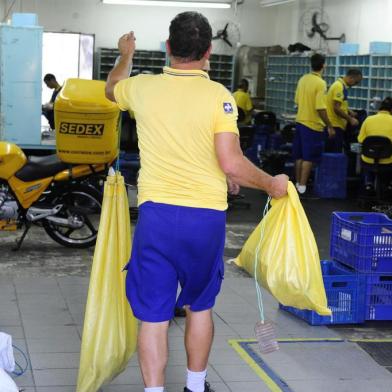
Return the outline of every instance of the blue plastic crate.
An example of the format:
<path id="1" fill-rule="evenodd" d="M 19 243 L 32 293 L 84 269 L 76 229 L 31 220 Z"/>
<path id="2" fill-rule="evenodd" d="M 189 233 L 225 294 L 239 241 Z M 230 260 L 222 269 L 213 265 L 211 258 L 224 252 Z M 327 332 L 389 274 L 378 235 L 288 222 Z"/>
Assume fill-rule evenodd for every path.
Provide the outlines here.
<path id="1" fill-rule="evenodd" d="M 324 284 L 328 302 L 328 306 L 332 312 L 332 317 L 318 315 L 316 312 L 308 310 L 302 310 L 280 304 L 280 308 L 291 313 L 313 325 L 348 324 L 356 324 L 365 322 L 365 275 L 360 275 L 335 261 L 321 261 Z"/>
<path id="2" fill-rule="evenodd" d="M 339 54 L 342 55 L 357 55 L 359 52 L 359 44 L 357 43 L 340 43 L 339 46 Z"/>
<path id="3" fill-rule="evenodd" d="M 392 44 L 391 42 L 380 42 L 376 41 L 374 42 L 370 42 L 369 47 L 369 53 L 372 54 L 389 55 L 391 54 Z"/>
<path id="4" fill-rule="evenodd" d="M 331 245 L 330 253 L 332 258 L 351 267 L 360 272 L 365 273 L 369 272 L 378 273 L 392 273 L 392 220 L 388 218 L 385 214 L 379 213 L 345 212 L 334 212 L 332 218 L 331 239 L 330 243 Z"/>
<path id="5" fill-rule="evenodd" d="M 368 274 L 366 280 L 366 320 L 392 320 L 392 275 L 372 274 Z"/>
<path id="6" fill-rule="evenodd" d="M 272 150 L 278 150 L 283 143 L 283 139 L 280 133 L 275 133 L 271 134 L 268 140 L 267 147 L 267 149 Z"/>
<path id="7" fill-rule="evenodd" d="M 344 199 L 346 196 L 346 180 L 348 160 L 346 154 L 336 153 L 323 153 L 320 163 L 316 169 L 315 173 L 314 190 L 315 194 L 321 198 L 329 198 Z"/>
<path id="8" fill-rule="evenodd" d="M 249 160 L 258 166 L 260 165 L 260 162 L 259 153 L 267 149 L 268 139 L 269 139 L 269 135 L 265 133 L 256 133 L 253 140 L 252 145 L 252 146 L 247 149 L 244 154 Z"/>

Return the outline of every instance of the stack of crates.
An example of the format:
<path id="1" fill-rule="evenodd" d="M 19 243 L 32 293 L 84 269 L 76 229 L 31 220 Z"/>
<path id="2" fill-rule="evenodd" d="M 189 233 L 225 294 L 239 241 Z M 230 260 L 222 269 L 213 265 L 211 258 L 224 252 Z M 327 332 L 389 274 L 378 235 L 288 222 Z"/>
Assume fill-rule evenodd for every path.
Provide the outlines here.
<path id="1" fill-rule="evenodd" d="M 365 213 L 333 212 L 331 239 L 331 254 L 332 258 L 352 269 L 360 279 L 364 279 L 366 284 L 365 293 L 365 320 L 392 320 L 392 221 L 385 214 L 377 213 Z"/>
<path id="2" fill-rule="evenodd" d="M 260 153 L 268 149 L 270 136 L 274 131 L 273 126 L 264 124 L 259 125 L 253 125 L 255 132 L 252 144 L 244 153 L 247 158 L 252 162 L 258 166 L 260 165 Z"/>
<path id="3" fill-rule="evenodd" d="M 315 311 L 300 309 L 280 304 L 280 308 L 306 321 L 311 325 L 351 324 L 363 323 L 365 320 L 365 299 L 364 295 L 365 283 L 364 279 L 359 277 L 355 272 L 335 261 L 326 260 L 321 262 L 324 285 L 328 302 L 328 306 L 332 312 L 332 316 L 320 316 Z"/>
<path id="4" fill-rule="evenodd" d="M 320 163 L 316 169 L 315 174 L 314 191 L 317 196 L 321 198 L 328 198 L 343 199 L 346 197 L 347 179 L 347 167 L 348 163 L 347 156 L 342 153 L 323 153 Z"/>
<path id="5" fill-rule="evenodd" d="M 362 323 L 368 320 L 392 320 L 392 220 L 382 213 L 342 212 L 334 212 L 332 218 L 330 254 L 333 260 L 329 261 L 322 261 L 321 265 L 328 306 L 332 312 L 332 317 L 320 316 L 312 311 L 293 308 L 280 305 L 281 309 L 285 310 L 305 320 L 312 325 L 345 324 L 353 324 Z"/>

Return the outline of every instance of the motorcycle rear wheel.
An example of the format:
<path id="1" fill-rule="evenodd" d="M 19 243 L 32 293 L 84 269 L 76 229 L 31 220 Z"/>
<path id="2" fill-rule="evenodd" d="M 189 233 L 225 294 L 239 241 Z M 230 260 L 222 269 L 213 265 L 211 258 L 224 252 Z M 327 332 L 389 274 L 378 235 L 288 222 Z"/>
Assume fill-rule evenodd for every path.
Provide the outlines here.
<path id="1" fill-rule="evenodd" d="M 63 204 L 62 208 L 56 217 L 69 219 L 76 222 L 81 227 L 75 228 L 65 227 L 54 222 L 47 220 L 43 220 L 43 227 L 47 234 L 56 242 L 66 247 L 73 248 L 87 248 L 95 245 L 97 236 L 102 205 L 102 194 L 92 187 L 85 185 L 78 185 L 67 190 L 61 194 L 53 195 L 50 199 L 52 206 Z"/>

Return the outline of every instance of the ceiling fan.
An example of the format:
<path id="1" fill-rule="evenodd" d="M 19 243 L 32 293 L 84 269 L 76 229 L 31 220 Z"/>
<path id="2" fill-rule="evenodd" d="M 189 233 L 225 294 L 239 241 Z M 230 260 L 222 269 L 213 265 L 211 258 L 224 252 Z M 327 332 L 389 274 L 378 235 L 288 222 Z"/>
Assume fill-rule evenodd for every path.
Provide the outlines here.
<path id="1" fill-rule="evenodd" d="M 215 24 L 216 28 L 212 29 L 216 32 L 215 33 L 212 38 L 214 42 L 214 52 L 218 52 L 228 54 L 233 54 L 236 52 L 240 39 L 240 31 L 238 26 L 235 22 L 229 21 L 222 21 Z"/>
<path id="2" fill-rule="evenodd" d="M 336 41 L 345 42 L 345 34 L 340 35 L 342 36 L 336 37 L 329 37 L 328 38 L 327 33 L 330 28 L 329 24 L 323 21 L 321 13 L 317 12 L 313 13 L 311 20 L 311 26 L 310 30 L 307 31 L 307 37 L 309 38 L 313 38 L 316 34 L 320 35 L 320 37 L 327 41 Z"/>
<path id="3" fill-rule="evenodd" d="M 233 46 L 229 39 L 228 32 L 229 23 L 227 22 L 222 30 L 217 30 L 216 35 L 211 39 L 215 40 L 220 39 L 224 41 L 228 46 L 232 48 Z"/>

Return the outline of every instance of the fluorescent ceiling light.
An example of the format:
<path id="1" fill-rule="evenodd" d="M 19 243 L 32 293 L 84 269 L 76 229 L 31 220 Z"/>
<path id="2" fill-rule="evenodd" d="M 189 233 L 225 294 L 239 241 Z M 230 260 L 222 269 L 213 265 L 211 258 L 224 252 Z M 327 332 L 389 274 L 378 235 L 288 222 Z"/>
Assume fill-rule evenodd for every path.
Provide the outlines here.
<path id="1" fill-rule="evenodd" d="M 261 7 L 268 7 L 285 4 L 290 3 L 296 1 L 294 0 L 261 0 L 260 3 Z"/>
<path id="2" fill-rule="evenodd" d="M 208 2 L 186 1 L 181 1 L 151 0 L 102 0 L 103 4 L 126 5 L 153 6 L 181 7 L 202 8 L 215 8 L 226 9 L 231 7 L 231 3 L 219 2 Z"/>

